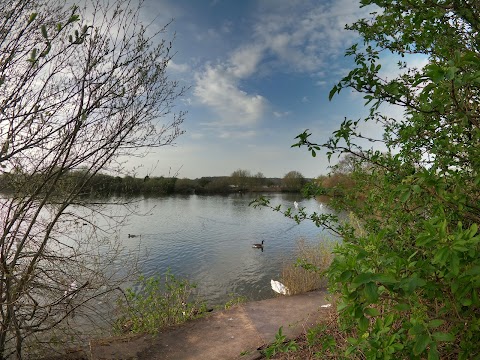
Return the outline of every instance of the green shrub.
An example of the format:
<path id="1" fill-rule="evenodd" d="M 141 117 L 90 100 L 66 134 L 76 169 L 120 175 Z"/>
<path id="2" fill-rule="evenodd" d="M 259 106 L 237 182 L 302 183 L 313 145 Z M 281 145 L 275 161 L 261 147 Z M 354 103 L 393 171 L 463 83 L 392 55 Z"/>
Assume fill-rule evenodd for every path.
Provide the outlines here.
<path id="1" fill-rule="evenodd" d="M 196 286 L 185 279 L 180 279 L 176 277 L 168 270 L 163 279 L 158 276 L 147 277 L 140 276 L 135 287 L 126 289 L 124 298 L 119 299 L 118 303 L 118 307 L 120 315 L 115 325 L 114 331 L 117 333 L 127 332 L 140 333 L 144 332 L 155 334 L 162 328 L 167 326 L 181 323 L 199 316 L 207 311 L 205 302 L 199 300 L 194 297 L 194 293 Z"/>
<path id="2" fill-rule="evenodd" d="M 470 0 L 447 1 L 441 0 L 360 0 L 361 5 L 374 5 L 371 14 L 346 27 L 359 32 L 363 42 L 352 46 L 346 53 L 355 61 L 354 68 L 329 92 L 330 99 L 343 90 L 360 92 L 369 113 L 362 119 L 346 119 L 324 144 L 312 143 L 308 129 L 297 136 L 298 142 L 292 146 L 306 146 L 313 156 L 324 151 L 328 158 L 349 156 L 356 161 L 348 161 L 348 185 L 341 188 L 341 196 L 332 196 L 329 205 L 341 214 L 352 212 L 358 221 L 342 223 L 329 214 L 308 214 L 300 210 L 294 215 L 289 209 L 282 212 L 298 222 L 309 219 L 341 236 L 344 240 L 335 248 L 335 256 L 328 273 L 330 290 L 338 294 L 339 321 L 350 343 L 344 356 L 352 357 L 358 354 L 367 359 L 438 359 L 443 358 L 480 359 L 480 157 L 480 48 L 479 44 L 480 18 L 479 2 Z M 377 125 L 383 132 L 374 138 L 364 137 L 362 121 Z M 334 188 L 315 189 L 310 185 L 310 195 L 335 195 Z M 398 59 L 396 71 L 387 77 L 382 68 L 384 64 L 393 65 L 392 59 Z M 395 105 L 396 116 L 383 112 L 390 104 Z M 258 205 L 272 207 L 266 199 L 259 199 Z M 424 62 L 421 66 L 410 63 L 411 59 Z M 377 143 L 382 143 L 381 151 L 372 147 Z M 365 146 L 365 139 L 372 143 Z"/>
<path id="3" fill-rule="evenodd" d="M 267 359 L 269 359 L 279 353 L 293 352 L 297 350 L 298 346 L 294 340 L 287 341 L 286 337 L 283 333 L 283 327 L 280 327 L 275 337 L 275 341 L 268 346 L 263 350 L 263 353 Z"/>

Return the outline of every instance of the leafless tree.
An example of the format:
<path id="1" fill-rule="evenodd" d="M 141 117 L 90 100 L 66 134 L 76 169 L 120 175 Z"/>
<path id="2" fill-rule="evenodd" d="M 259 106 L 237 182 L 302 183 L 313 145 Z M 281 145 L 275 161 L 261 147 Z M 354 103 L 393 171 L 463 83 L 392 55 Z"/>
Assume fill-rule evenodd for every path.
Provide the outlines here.
<path id="1" fill-rule="evenodd" d="M 173 105 L 186 89 L 167 77 L 166 69 L 173 55 L 171 42 L 161 39 L 167 27 L 155 32 L 141 21 L 141 4 L 127 0 L 86 0 L 80 8 L 62 0 L 2 0 L 0 6 L 0 190 L 9 190 L 0 197 L 0 359 L 13 358 L 21 359 L 28 351 L 28 344 L 35 343 L 37 348 L 60 339 L 54 330 L 72 319 L 72 314 L 87 314 L 96 307 L 94 302 L 117 287 L 121 277 L 115 272 L 114 261 L 123 254 L 112 230 L 112 216 L 96 222 L 91 214 L 102 214 L 102 208 L 81 197 L 82 188 L 101 170 L 116 171 L 121 165 L 120 159 L 125 156 L 139 154 L 149 148 L 171 144 L 180 134 L 184 113 L 173 114 Z M 73 182 L 68 174 L 78 169 L 83 169 Z"/>

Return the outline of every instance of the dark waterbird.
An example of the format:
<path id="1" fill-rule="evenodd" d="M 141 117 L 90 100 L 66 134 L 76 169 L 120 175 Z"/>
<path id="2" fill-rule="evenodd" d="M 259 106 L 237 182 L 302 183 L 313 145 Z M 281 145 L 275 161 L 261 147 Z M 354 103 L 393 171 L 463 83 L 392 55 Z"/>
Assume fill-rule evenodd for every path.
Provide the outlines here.
<path id="1" fill-rule="evenodd" d="M 263 249 L 264 244 L 264 240 L 262 240 L 261 244 L 253 244 L 252 247 L 254 248 Z"/>

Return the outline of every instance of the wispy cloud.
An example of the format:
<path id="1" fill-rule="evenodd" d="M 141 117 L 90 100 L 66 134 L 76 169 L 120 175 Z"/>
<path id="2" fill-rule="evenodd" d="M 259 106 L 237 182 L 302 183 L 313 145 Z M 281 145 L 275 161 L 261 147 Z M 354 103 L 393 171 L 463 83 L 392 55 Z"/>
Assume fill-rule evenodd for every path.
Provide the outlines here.
<path id="1" fill-rule="evenodd" d="M 291 112 L 289 111 L 282 112 L 274 111 L 273 113 L 276 118 L 286 117 L 287 116 L 291 114 Z"/>
<path id="2" fill-rule="evenodd" d="M 255 131 L 251 130 L 249 131 L 224 131 L 220 133 L 219 137 L 223 139 L 242 139 L 255 137 L 257 134 Z"/>
<path id="3" fill-rule="evenodd" d="M 343 53 L 345 49 L 354 41 L 356 34 L 345 30 L 345 24 L 353 22 L 357 19 L 368 14 L 369 9 L 359 9 L 359 0 L 336 0 L 320 4 L 316 1 L 291 1 L 287 2 L 269 1 L 262 1 L 255 30 L 255 41 L 264 45 L 280 65 L 292 71 L 301 72 L 317 72 L 327 66 L 331 68 L 332 64 L 326 65 L 329 58 Z"/>
<path id="4" fill-rule="evenodd" d="M 218 126 L 242 126 L 251 127 L 257 125 L 264 115 L 269 102 L 262 94 L 247 90 L 243 85 L 254 76 L 262 76 L 263 70 L 287 73 L 291 72 L 308 73 L 314 78 L 317 85 L 326 85 L 325 79 L 336 65 L 328 63 L 329 59 L 343 52 L 347 46 L 351 44 L 355 35 L 344 30 L 345 24 L 353 22 L 368 11 L 359 11 L 358 0 L 337 0 L 321 4 L 316 1 L 277 1 L 267 0 L 259 3 L 258 14 L 254 17 L 253 34 L 232 51 L 223 59 L 214 64 L 210 63 L 203 66 L 195 75 L 194 95 L 200 103 L 210 108 L 218 117 Z M 276 118 L 285 116 L 289 113 L 273 112 Z M 302 102 L 309 101 L 305 97 Z"/>
<path id="5" fill-rule="evenodd" d="M 204 134 L 202 133 L 192 133 L 191 135 L 190 133 L 190 138 L 195 139 L 200 139 L 204 138 Z"/>

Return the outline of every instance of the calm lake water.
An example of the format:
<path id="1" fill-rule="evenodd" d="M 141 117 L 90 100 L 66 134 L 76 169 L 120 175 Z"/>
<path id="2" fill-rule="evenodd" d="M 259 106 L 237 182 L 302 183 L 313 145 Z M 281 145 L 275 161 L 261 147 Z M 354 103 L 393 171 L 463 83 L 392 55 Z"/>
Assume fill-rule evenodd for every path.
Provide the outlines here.
<path id="1" fill-rule="evenodd" d="M 329 234 L 316 227 L 312 222 L 298 224 L 279 213 L 266 209 L 255 209 L 248 204 L 258 195 L 245 195 L 235 194 L 227 196 L 172 196 L 161 198 L 144 198 L 137 203 L 138 211 L 147 215 L 130 217 L 120 236 L 128 247 L 138 246 L 149 253 L 147 259 L 141 262 L 141 269 L 145 275 L 163 274 L 169 269 L 176 275 L 185 277 L 197 284 L 199 294 L 211 305 L 219 305 L 229 300 L 231 294 L 245 296 L 250 300 L 266 299 L 275 296 L 270 286 L 270 279 L 280 279 L 282 264 L 295 260 L 296 241 L 301 238 L 310 243 L 319 242 Z M 301 200 L 298 194 L 268 194 L 273 205 L 283 204 L 292 207 L 295 200 L 310 211 L 329 212 L 328 207 L 314 200 Z M 264 240 L 264 251 L 252 248 L 252 243 L 259 243 Z M 129 238 L 128 234 L 136 234 L 136 238 Z"/>

